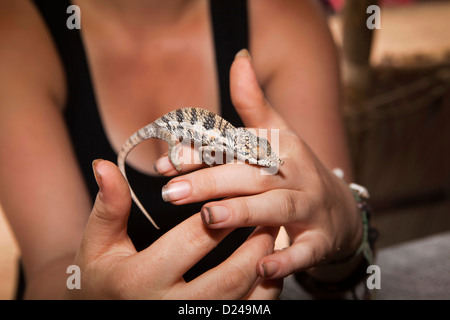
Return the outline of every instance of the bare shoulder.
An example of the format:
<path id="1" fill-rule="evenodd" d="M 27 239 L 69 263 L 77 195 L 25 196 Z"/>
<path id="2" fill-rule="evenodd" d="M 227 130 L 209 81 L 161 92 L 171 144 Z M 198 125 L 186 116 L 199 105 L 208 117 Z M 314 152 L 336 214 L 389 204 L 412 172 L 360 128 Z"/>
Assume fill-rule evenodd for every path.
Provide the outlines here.
<path id="1" fill-rule="evenodd" d="M 30 0 L 17 0 L 13 1 L 0 1 L 0 47 L 1 45 L 0 56 L 0 96 L 9 97 L 14 94 L 21 95 L 31 95 L 38 94 L 50 95 L 56 105 L 62 106 L 65 93 L 64 77 L 59 58 L 48 31 L 38 11 Z M 1 103 L 2 108 L 5 103 Z"/>

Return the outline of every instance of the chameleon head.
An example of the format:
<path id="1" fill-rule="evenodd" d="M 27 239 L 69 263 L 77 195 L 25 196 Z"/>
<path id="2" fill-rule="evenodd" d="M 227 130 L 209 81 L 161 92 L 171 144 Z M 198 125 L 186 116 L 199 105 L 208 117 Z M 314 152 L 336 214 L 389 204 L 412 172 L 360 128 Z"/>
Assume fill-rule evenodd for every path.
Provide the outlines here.
<path id="1" fill-rule="evenodd" d="M 278 167 L 283 164 L 283 160 L 281 160 L 275 152 L 273 152 L 270 144 L 267 139 L 257 136 L 244 128 L 236 128 L 236 134 L 234 138 L 234 144 L 236 148 L 237 157 L 242 160 L 247 160 L 251 163 L 257 164 L 264 167 Z"/>
<path id="2" fill-rule="evenodd" d="M 254 146 L 250 149 L 250 153 L 251 153 L 253 157 L 257 159 L 258 165 L 266 167 L 278 167 L 284 163 L 275 152 L 273 152 L 270 144 L 267 139 L 260 137 L 256 137 L 256 142 Z"/>

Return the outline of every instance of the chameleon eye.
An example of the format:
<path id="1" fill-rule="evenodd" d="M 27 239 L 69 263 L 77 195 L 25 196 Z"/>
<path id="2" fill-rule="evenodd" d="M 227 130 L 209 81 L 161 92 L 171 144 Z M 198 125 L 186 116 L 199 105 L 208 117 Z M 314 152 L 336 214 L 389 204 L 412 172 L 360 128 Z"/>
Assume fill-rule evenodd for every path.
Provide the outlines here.
<path id="1" fill-rule="evenodd" d="M 271 154 L 271 150 L 269 142 L 264 138 L 258 137 L 257 140 L 257 144 L 254 148 L 253 150 L 254 155 L 252 155 L 258 159 L 262 159 L 265 158 Z"/>
<path id="2" fill-rule="evenodd" d="M 260 159 L 265 157 L 269 155 L 269 154 L 266 148 L 264 147 L 258 147 L 258 158 Z"/>
<path id="3" fill-rule="evenodd" d="M 254 158 L 259 159 L 257 160 L 263 159 L 268 155 L 266 149 L 264 147 L 260 146 L 255 146 L 252 150 L 251 148 L 251 153 Z"/>

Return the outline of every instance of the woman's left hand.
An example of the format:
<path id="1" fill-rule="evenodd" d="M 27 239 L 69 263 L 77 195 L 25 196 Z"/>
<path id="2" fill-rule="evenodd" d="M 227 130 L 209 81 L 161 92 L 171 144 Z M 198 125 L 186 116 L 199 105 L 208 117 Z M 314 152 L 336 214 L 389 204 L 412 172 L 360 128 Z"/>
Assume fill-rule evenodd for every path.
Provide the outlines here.
<path id="1" fill-rule="evenodd" d="M 275 110 L 269 105 L 256 79 L 251 60 L 245 52 L 241 52 L 236 58 L 231 69 L 230 82 L 233 103 L 245 125 L 254 128 L 279 129 L 279 156 L 284 162 L 277 174 L 263 175 L 261 167 L 254 165 L 227 164 L 195 171 L 172 179 L 164 188 L 164 199 L 178 205 L 220 198 L 226 199 L 205 204 L 201 211 L 203 222 L 211 228 L 230 228 L 248 226 L 263 226 L 284 227 L 290 239 L 290 246 L 260 259 L 257 265 L 259 275 L 267 279 L 281 278 L 295 272 L 303 271 L 312 267 L 343 259 L 355 253 L 361 241 L 362 235 L 362 223 L 360 214 L 349 187 L 324 166 L 302 139 L 291 130 Z M 163 171 L 168 176 L 175 172 L 167 169 L 168 161 L 166 156 L 156 162 L 156 169 L 165 167 Z M 187 165 L 182 169 L 191 170 L 192 166 Z M 271 141 L 273 146 L 278 141 Z"/>

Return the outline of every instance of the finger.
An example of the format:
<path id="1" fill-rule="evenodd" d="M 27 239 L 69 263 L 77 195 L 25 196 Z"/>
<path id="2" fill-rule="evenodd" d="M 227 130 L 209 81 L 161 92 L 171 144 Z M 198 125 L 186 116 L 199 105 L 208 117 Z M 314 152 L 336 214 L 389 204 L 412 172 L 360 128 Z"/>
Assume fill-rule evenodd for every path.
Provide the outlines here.
<path id="1" fill-rule="evenodd" d="M 154 170 L 159 174 L 166 176 L 174 176 L 183 173 L 190 172 L 208 166 L 202 162 L 201 153 L 196 149 L 188 145 L 183 144 L 179 144 L 177 148 L 181 163 L 181 171 L 177 170 L 170 160 L 168 156 L 168 152 L 164 153 L 160 158 L 155 161 L 154 166 Z"/>
<path id="2" fill-rule="evenodd" d="M 93 255 L 105 252 L 111 246 L 125 241 L 125 244 L 129 244 L 129 248 L 133 248 L 127 234 L 127 221 L 131 203 L 131 199 L 128 185 L 123 176 L 115 164 L 111 162 L 102 160 L 95 160 L 93 164 L 94 175 L 99 186 L 99 190 L 88 222 L 85 231 L 83 239 L 83 247 L 89 254 Z"/>
<path id="3" fill-rule="evenodd" d="M 250 292 L 245 298 L 247 300 L 270 300 L 277 299 L 281 293 L 283 286 L 283 279 L 281 278 L 279 279 L 267 280 L 260 278 L 258 278 L 254 287 Z"/>
<path id="4" fill-rule="evenodd" d="M 169 177 L 178 175 L 182 173 L 185 173 L 197 170 L 203 168 L 207 167 L 207 165 L 203 163 L 199 164 L 195 162 L 186 162 L 182 161 L 181 166 L 181 171 L 178 171 L 173 165 L 169 159 L 168 155 L 162 157 L 155 161 L 154 166 L 155 171 L 159 174 Z"/>
<path id="5" fill-rule="evenodd" d="M 188 298 L 193 294 L 199 294 L 198 288 L 208 288 L 204 292 L 204 296 L 196 296 L 197 299 L 205 299 L 219 297 L 222 299 L 239 299 L 245 297 L 254 287 L 258 277 L 255 267 L 258 260 L 267 255 L 273 252 L 274 242 L 279 228 L 271 228 L 261 227 L 256 229 L 248 239 L 225 261 L 215 268 L 210 270 L 188 283 L 182 294 L 184 298 Z"/>
<path id="6" fill-rule="evenodd" d="M 185 273 L 223 240 L 233 229 L 213 230 L 206 228 L 202 222 L 199 214 L 195 214 L 172 229 L 165 234 L 149 247 L 139 253 L 140 267 L 144 270 L 153 270 L 153 274 L 159 277 L 160 281 L 163 285 L 168 286 L 180 281 Z"/>
<path id="7" fill-rule="evenodd" d="M 227 199 L 221 201 L 206 203 L 201 210 L 202 219 L 207 226 L 213 228 L 221 228 L 251 226 L 287 226 L 293 223 L 307 219 L 310 212 L 309 203 L 306 199 L 306 195 L 297 191 L 279 189 L 275 189 L 257 195 Z"/>
<path id="8" fill-rule="evenodd" d="M 313 241 L 309 239 L 309 235 L 306 231 L 302 240 L 295 241 L 290 247 L 267 256 L 258 261 L 258 272 L 260 276 L 266 279 L 275 279 L 285 277 L 296 272 L 304 271 L 316 265 L 325 259 L 326 249 L 326 242 Z"/>
<path id="9" fill-rule="evenodd" d="M 270 175 L 263 174 L 266 168 L 241 164 L 225 164 L 225 165 L 213 167 L 197 171 L 172 179 L 168 184 L 163 187 L 162 194 L 163 200 L 175 204 L 183 204 L 202 201 L 210 199 L 235 196 L 238 195 L 248 195 L 267 191 L 284 185 L 285 188 L 289 188 L 288 182 L 283 181 L 282 175 Z M 279 170 L 288 170 L 288 166 L 286 165 Z"/>
<path id="10" fill-rule="evenodd" d="M 236 56 L 230 71 L 230 92 L 233 105 L 244 123 L 246 127 L 273 129 L 288 129 L 288 126 L 278 113 L 272 108 L 266 99 L 257 79 L 250 56 L 247 50 L 243 48 Z"/>
<path id="11" fill-rule="evenodd" d="M 193 171 L 213 165 L 220 165 L 226 163 L 234 163 L 238 161 L 233 157 L 230 158 L 228 153 L 219 150 L 215 152 L 200 150 L 196 147 L 192 147 L 189 145 L 179 144 L 178 151 L 177 152 L 179 156 L 181 164 L 181 169 L 179 172 L 173 164 L 168 156 L 168 152 L 164 153 L 160 158 L 155 161 L 154 166 L 154 170 L 159 174 L 166 176 L 173 176 Z M 279 136 L 277 133 L 270 132 L 270 134 L 266 131 L 250 128 L 246 128 L 251 132 L 270 141 L 272 150 L 278 152 Z M 274 170 L 274 168 L 263 168 L 267 172 L 264 174 L 276 174 L 279 169 Z"/>

